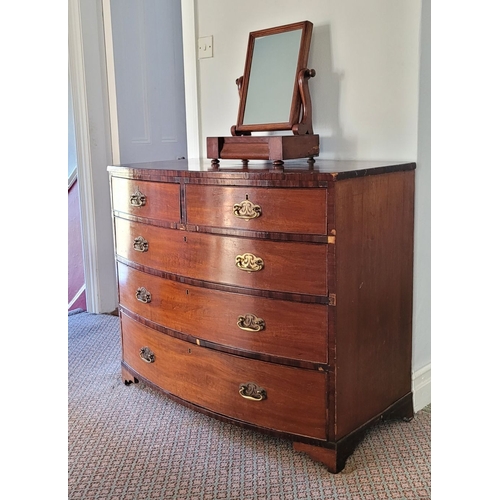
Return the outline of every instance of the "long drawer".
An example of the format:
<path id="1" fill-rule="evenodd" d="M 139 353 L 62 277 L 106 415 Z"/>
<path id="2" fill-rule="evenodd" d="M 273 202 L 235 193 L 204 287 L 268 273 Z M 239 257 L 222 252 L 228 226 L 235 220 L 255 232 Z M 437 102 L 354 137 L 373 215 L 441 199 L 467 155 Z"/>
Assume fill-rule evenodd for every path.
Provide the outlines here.
<path id="1" fill-rule="evenodd" d="M 186 188 L 187 222 L 191 224 L 260 231 L 312 234 L 326 234 L 326 189 L 319 188 L 309 189 L 293 188 L 295 189 L 247 187 L 230 187 L 187 184 Z"/>
<path id="2" fill-rule="evenodd" d="M 115 218 L 116 244 L 116 251 L 118 255 L 139 264 L 175 274 L 212 282 L 251 288 L 327 296 L 327 244 L 288 242 L 281 242 L 224 236 L 202 233 L 191 233 L 128 221 L 120 218 Z"/>
<path id="3" fill-rule="evenodd" d="M 179 184 L 171 183 L 163 183 L 126 179 L 112 176 L 111 183 L 114 210 L 140 217 L 149 218 L 171 222 L 180 222 L 180 189 Z"/>
<path id="4" fill-rule="evenodd" d="M 327 363 L 327 305 L 299 303 L 207 289 L 183 284 L 139 271 L 119 263 L 118 268 L 120 303 L 129 310 L 153 322 L 174 330 L 205 340 L 235 348 L 294 359 Z"/>
<path id="5" fill-rule="evenodd" d="M 279 365 L 240 357 L 197 346 L 155 331 L 122 315 L 123 357 L 125 363 L 148 380 L 172 394 L 213 412 L 270 429 L 322 439 L 326 439 L 326 374 L 317 371 Z"/>

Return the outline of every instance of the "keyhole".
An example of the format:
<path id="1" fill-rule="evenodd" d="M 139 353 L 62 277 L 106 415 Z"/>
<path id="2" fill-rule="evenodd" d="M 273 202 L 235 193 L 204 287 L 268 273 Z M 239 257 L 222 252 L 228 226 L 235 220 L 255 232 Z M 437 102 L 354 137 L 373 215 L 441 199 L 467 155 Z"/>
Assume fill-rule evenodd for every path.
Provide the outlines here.
<path id="1" fill-rule="evenodd" d="M 185 243 L 186 241 L 187 243 L 187 237 L 185 236 L 183 238 Z"/>
<path id="2" fill-rule="evenodd" d="M 186 295 L 190 294 L 189 293 L 189 290 L 186 290 Z"/>
<path id="3" fill-rule="evenodd" d="M 247 194 L 245 194 L 245 199 L 248 200 L 249 199 L 249 195 Z"/>

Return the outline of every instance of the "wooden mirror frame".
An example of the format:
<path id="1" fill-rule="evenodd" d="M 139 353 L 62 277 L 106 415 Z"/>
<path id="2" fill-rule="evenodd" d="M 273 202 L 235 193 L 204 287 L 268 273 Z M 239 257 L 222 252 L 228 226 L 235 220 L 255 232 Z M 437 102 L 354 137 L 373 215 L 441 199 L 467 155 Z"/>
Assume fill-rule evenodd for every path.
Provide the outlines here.
<path id="1" fill-rule="evenodd" d="M 307 80 L 315 75 L 315 71 L 307 68 L 309 52 L 312 37 L 313 25 L 309 20 L 301 22 L 250 32 L 244 71 L 244 75 L 236 80 L 240 97 L 240 102 L 236 125 L 231 128 L 232 136 L 249 135 L 255 131 L 269 131 L 292 130 L 294 134 L 312 134 L 312 124 L 310 118 L 310 98 L 307 84 Z M 301 29 L 302 31 L 297 63 L 297 67 L 288 122 L 253 124 L 245 125 L 243 124 L 255 42 L 257 38 Z M 299 122 L 302 111 L 302 127 Z"/>

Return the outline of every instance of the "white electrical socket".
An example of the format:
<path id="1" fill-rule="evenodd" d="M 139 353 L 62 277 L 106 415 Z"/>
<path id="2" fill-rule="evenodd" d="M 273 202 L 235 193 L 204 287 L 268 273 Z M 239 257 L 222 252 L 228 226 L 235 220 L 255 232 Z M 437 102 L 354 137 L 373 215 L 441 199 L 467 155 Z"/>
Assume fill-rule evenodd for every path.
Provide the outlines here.
<path id="1" fill-rule="evenodd" d="M 205 58 L 209 58 L 213 57 L 213 36 L 205 36 L 207 37 L 202 37 L 198 39 L 198 59 Z"/>

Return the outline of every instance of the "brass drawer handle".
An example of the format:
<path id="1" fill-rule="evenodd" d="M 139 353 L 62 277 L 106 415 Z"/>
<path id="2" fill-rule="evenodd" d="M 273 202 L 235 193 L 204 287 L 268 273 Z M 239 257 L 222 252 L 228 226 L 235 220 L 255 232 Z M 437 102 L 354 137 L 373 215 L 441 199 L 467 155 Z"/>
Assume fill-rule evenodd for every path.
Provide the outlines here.
<path id="1" fill-rule="evenodd" d="M 236 256 L 235 261 L 235 265 L 241 270 L 249 272 L 256 272 L 262 270 L 264 266 L 264 262 L 262 258 L 256 256 L 250 253 L 244 253 L 244 254 Z"/>
<path id="2" fill-rule="evenodd" d="M 248 194 L 246 199 L 240 202 L 233 205 L 233 214 L 238 218 L 248 221 L 248 220 L 260 217 L 262 214 L 262 210 L 260 205 L 257 205 L 248 200 Z"/>
<path id="3" fill-rule="evenodd" d="M 149 248 L 149 244 L 147 240 L 141 236 L 139 236 L 135 238 L 134 239 L 133 247 L 135 251 L 142 252 L 147 252 Z"/>
<path id="4" fill-rule="evenodd" d="M 155 354 L 151 350 L 149 347 L 145 346 L 140 349 L 140 356 L 142 360 L 148 363 L 153 363 L 155 360 Z"/>
<path id="5" fill-rule="evenodd" d="M 249 313 L 247 314 L 238 316 L 237 325 L 241 330 L 253 332 L 257 332 L 265 329 L 265 321 L 261 318 L 259 318 L 253 314 Z"/>
<path id="6" fill-rule="evenodd" d="M 151 294 L 146 288 L 142 287 L 141 287 L 136 290 L 136 294 L 135 295 L 137 300 L 141 302 L 146 304 L 151 302 L 152 298 Z"/>
<path id="7" fill-rule="evenodd" d="M 255 401 L 261 401 L 267 399 L 267 395 L 266 390 L 256 385 L 255 383 L 249 382 L 250 383 L 240 384 L 239 389 L 239 393 L 243 398 Z"/>
<path id="8" fill-rule="evenodd" d="M 135 192 L 130 196 L 130 205 L 134 207 L 142 207 L 146 205 L 146 203 L 147 197 L 137 188 Z"/>

